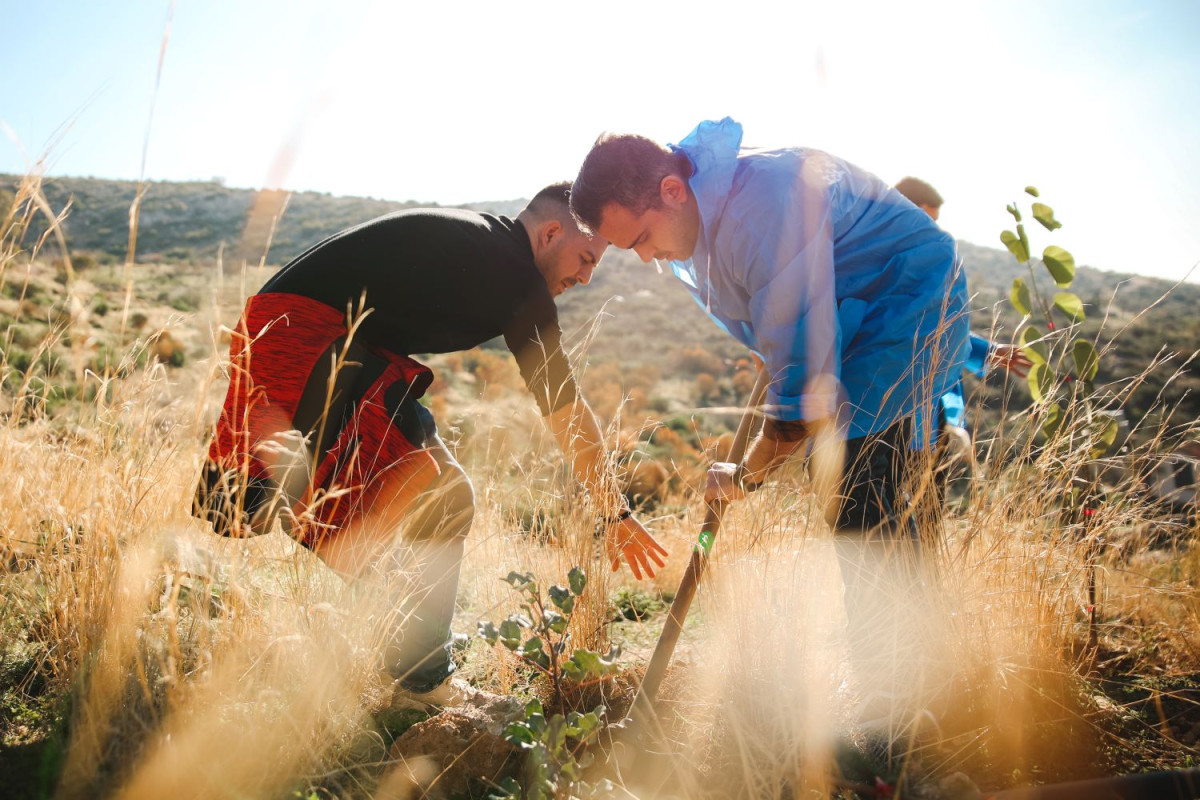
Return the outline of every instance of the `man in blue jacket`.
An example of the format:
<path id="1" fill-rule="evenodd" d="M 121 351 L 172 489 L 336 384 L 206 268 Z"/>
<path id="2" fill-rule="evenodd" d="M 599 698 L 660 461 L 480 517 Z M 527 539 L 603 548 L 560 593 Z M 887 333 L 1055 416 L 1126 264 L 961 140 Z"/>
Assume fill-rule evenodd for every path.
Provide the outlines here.
<path id="1" fill-rule="evenodd" d="M 919 540 L 918 512 L 929 493 L 929 466 L 941 419 L 938 399 L 957 383 L 968 353 L 966 284 L 951 237 L 880 179 L 832 155 L 805 148 L 743 149 L 741 125 L 728 118 L 702 123 L 678 144 L 667 147 L 636 135 L 601 135 L 587 156 L 575 182 L 570 206 L 583 227 L 648 260 L 663 260 L 715 322 L 761 357 L 770 376 L 764 428 L 749 448 L 743 467 L 719 463 L 710 470 L 706 499 L 739 500 L 814 435 L 815 453 L 828 451 L 821 441 L 844 443 L 840 485 L 827 506 L 827 517 L 838 534 L 852 649 L 858 671 L 890 670 L 889 679 L 878 684 L 883 695 L 898 693 L 913 676 L 895 668 L 895 653 L 878 639 L 895 639 L 901 620 L 873 626 L 882 607 L 897 608 L 877 587 L 881 576 L 912 575 L 895 556 Z M 886 697 L 882 714 L 895 718 L 895 699 Z"/>

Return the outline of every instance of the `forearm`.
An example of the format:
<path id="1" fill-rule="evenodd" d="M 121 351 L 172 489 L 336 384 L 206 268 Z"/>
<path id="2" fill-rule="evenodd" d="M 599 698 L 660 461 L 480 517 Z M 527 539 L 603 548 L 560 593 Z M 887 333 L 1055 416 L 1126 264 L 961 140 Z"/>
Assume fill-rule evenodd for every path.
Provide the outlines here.
<path id="1" fill-rule="evenodd" d="M 561 449 L 568 458 L 575 477 L 586 486 L 599 514 L 606 518 L 614 518 L 624 507 L 624 500 L 612 470 L 599 424 L 593 412 L 583 398 L 580 397 L 550 413 L 545 419 Z"/>
<path id="2" fill-rule="evenodd" d="M 775 438 L 771 435 L 775 431 L 765 431 L 756 436 L 749 448 L 744 459 L 743 482 L 749 486 L 756 486 L 762 483 L 770 473 L 784 463 L 792 454 L 798 450 L 807 438 L 806 434 L 795 435 L 787 439 Z"/>

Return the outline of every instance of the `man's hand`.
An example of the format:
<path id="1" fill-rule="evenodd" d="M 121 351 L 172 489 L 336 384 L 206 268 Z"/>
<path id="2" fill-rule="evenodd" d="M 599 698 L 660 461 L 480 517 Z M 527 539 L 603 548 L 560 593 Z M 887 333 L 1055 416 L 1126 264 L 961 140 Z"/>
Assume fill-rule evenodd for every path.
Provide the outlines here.
<path id="1" fill-rule="evenodd" d="M 654 577 L 654 568 L 651 561 L 660 568 L 664 565 L 664 558 L 668 553 L 635 517 L 629 516 L 610 525 L 606 538 L 606 550 L 614 572 L 618 570 L 622 556 L 633 573 L 635 579 L 641 580 L 644 572 L 646 577 Z"/>
<path id="2" fill-rule="evenodd" d="M 987 358 L 987 366 L 992 368 L 1001 367 L 1021 378 L 1026 376 L 1033 363 L 1018 347 L 1010 344 L 994 344 Z"/>
<path id="3" fill-rule="evenodd" d="M 746 494 L 744 487 L 737 481 L 737 464 L 730 462 L 716 462 L 708 469 L 705 492 L 705 501 L 710 504 L 718 500 L 728 503 L 743 499 Z"/>

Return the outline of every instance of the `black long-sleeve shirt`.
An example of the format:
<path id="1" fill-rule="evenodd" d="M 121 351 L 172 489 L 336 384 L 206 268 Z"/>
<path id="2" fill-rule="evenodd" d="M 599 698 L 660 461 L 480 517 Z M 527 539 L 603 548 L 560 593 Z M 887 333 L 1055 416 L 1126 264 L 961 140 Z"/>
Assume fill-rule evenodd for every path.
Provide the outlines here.
<path id="1" fill-rule="evenodd" d="M 562 346 L 556 306 L 535 261 L 523 223 L 506 217 L 455 209 L 410 209 L 386 215 L 330 236 L 291 261 L 266 283 L 259 292 L 285 292 L 305 296 L 341 310 L 358 307 L 364 292 L 369 313 L 355 334 L 371 344 L 405 355 L 465 350 L 502 335 L 544 416 L 576 398 L 576 387 Z"/>

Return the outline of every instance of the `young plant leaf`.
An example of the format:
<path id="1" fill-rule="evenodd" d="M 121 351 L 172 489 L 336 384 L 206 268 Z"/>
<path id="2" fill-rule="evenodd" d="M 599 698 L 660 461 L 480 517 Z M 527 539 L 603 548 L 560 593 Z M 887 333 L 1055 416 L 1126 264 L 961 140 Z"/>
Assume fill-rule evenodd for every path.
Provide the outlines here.
<path id="1" fill-rule="evenodd" d="M 1066 250 L 1054 245 L 1045 248 L 1043 255 L 1043 261 L 1047 269 L 1058 286 L 1062 288 L 1069 287 L 1075 276 L 1075 264 L 1073 256 Z"/>
<path id="2" fill-rule="evenodd" d="M 582 594 L 587 584 L 587 580 L 586 575 L 580 567 L 575 566 L 568 573 L 569 586 L 574 595 L 579 596 Z"/>
<path id="3" fill-rule="evenodd" d="M 534 577 L 532 573 L 526 573 L 524 574 L 512 571 L 507 576 L 501 580 L 518 589 L 522 588 L 529 583 L 533 581 Z"/>
<path id="4" fill-rule="evenodd" d="M 479 636 L 487 641 L 491 645 L 495 645 L 499 638 L 499 632 L 493 622 L 489 621 L 482 621 L 478 623 L 477 630 Z"/>
<path id="5" fill-rule="evenodd" d="M 1039 193 L 1035 186 L 1029 185 L 1031 186 L 1026 186 L 1024 191 L 1028 194 L 1034 197 L 1039 197 Z"/>
<path id="6" fill-rule="evenodd" d="M 1057 402 L 1053 402 L 1046 408 L 1046 413 L 1041 426 L 1041 430 L 1046 439 L 1052 438 L 1061 425 L 1063 418 L 1063 412 L 1061 407 Z"/>
<path id="7" fill-rule="evenodd" d="M 1016 227 L 1016 231 L 1020 242 L 1026 255 L 1026 260 L 1028 260 L 1029 255 L 1032 251 L 1031 248 L 1024 225 L 1019 223 Z"/>
<path id="8" fill-rule="evenodd" d="M 547 609 L 545 613 L 544 619 L 546 627 L 552 632 L 560 634 L 566 630 L 569 620 L 564 616 L 551 609 Z"/>
<path id="9" fill-rule="evenodd" d="M 1031 395 L 1036 403 L 1040 403 L 1048 399 L 1053 389 L 1055 378 L 1054 372 L 1045 362 L 1034 364 L 1030 369 L 1027 376 L 1027 380 Z"/>
<path id="10" fill-rule="evenodd" d="M 1006 230 L 1001 233 L 1000 238 L 1002 242 L 1019 263 L 1026 263 L 1029 259 L 1028 250 L 1017 235 L 1011 231 Z"/>
<path id="11" fill-rule="evenodd" d="M 1022 218 L 1020 211 L 1018 207 L 1015 203 L 1007 205 L 1006 209 L 1014 218 L 1015 222 L 1020 223 Z"/>
<path id="12" fill-rule="evenodd" d="M 552 585 L 548 591 L 551 602 L 564 613 L 568 614 L 572 612 L 575 602 L 575 597 L 568 588 L 558 585 Z"/>
<path id="13" fill-rule="evenodd" d="M 1033 326 L 1028 326 L 1022 330 L 1019 339 L 1019 345 L 1022 351 L 1029 359 L 1035 363 L 1045 364 L 1048 359 L 1048 349 L 1045 341 L 1039 341 L 1042 335 L 1039 329 Z"/>
<path id="14" fill-rule="evenodd" d="M 564 668 L 569 664 L 574 666 L 582 676 L 591 677 L 599 677 L 613 672 L 616 668 L 613 662 L 601 657 L 598 653 L 578 647 L 574 652 L 571 659 L 564 663 Z"/>
<path id="15" fill-rule="evenodd" d="M 1079 297 L 1073 293 L 1067 292 L 1059 292 L 1054 295 L 1054 305 L 1066 314 L 1074 322 L 1082 322 L 1086 317 L 1084 307 Z"/>
<path id="16" fill-rule="evenodd" d="M 519 782 L 513 776 L 505 776 L 496 783 L 495 787 L 489 796 L 489 800 L 521 800 L 523 791 Z M 517 742 L 511 742 L 510 743 L 517 744 Z M 507 741 L 507 733 L 505 737 Z"/>
<path id="17" fill-rule="evenodd" d="M 578 714 L 578 711 L 571 714 L 570 725 L 573 732 L 572 736 L 581 740 L 586 739 L 599 730 L 601 720 L 596 712 L 589 712 L 585 714 Z"/>
<path id="18" fill-rule="evenodd" d="M 1014 279 L 1010 293 L 1010 300 L 1017 311 L 1023 315 L 1028 316 L 1032 313 L 1032 300 L 1030 291 L 1024 280 L 1018 277 Z"/>
<path id="19" fill-rule="evenodd" d="M 1032 213 L 1035 219 L 1045 228 L 1050 231 L 1062 227 L 1061 223 L 1055 219 L 1053 209 L 1048 205 L 1041 203 L 1034 203 L 1032 206 Z"/>
<path id="20" fill-rule="evenodd" d="M 516 652 L 516 653 L 543 668 L 548 670 L 550 667 L 550 660 L 549 656 L 544 649 L 542 640 L 537 637 L 533 637 L 525 642 Z"/>
<path id="21" fill-rule="evenodd" d="M 1105 414 L 1095 419 L 1095 443 L 1091 449 L 1091 455 L 1095 458 L 1101 457 L 1109 452 L 1115 443 L 1119 430 L 1119 424 L 1113 416 Z"/>
<path id="22" fill-rule="evenodd" d="M 532 730 L 526 724 L 519 722 L 512 722 L 506 728 L 504 734 L 504 739 L 510 743 L 524 749 L 529 749 L 535 744 L 536 738 Z"/>
<path id="23" fill-rule="evenodd" d="M 511 618 L 503 621 L 499 627 L 498 631 L 499 641 L 508 649 L 514 651 L 521 645 L 521 626 Z"/>
<path id="24" fill-rule="evenodd" d="M 1083 338 L 1073 343 L 1072 352 L 1076 377 L 1083 381 L 1093 381 L 1098 371 L 1099 355 L 1091 343 Z"/>

